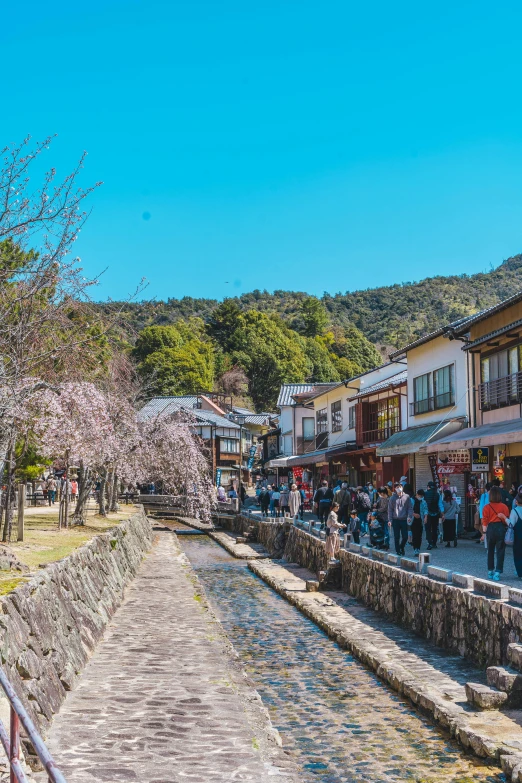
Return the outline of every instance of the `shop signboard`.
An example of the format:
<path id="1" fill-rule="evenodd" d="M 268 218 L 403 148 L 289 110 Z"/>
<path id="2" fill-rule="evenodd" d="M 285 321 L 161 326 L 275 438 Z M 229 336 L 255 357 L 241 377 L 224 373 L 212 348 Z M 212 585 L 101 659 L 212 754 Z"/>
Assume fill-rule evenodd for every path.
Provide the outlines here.
<path id="1" fill-rule="evenodd" d="M 438 453 L 437 464 L 437 472 L 439 476 L 460 474 L 465 473 L 470 471 L 470 457 L 468 449 L 459 449 L 451 451 Z"/>
<path id="2" fill-rule="evenodd" d="M 249 459 L 247 464 L 247 468 L 250 472 L 254 464 L 255 459 L 257 452 L 257 445 L 254 445 L 250 448 L 249 453 Z"/>
<path id="3" fill-rule="evenodd" d="M 489 447 L 479 447 L 471 449 L 472 455 L 471 468 L 472 472 L 488 472 L 489 468 Z"/>
<path id="4" fill-rule="evenodd" d="M 221 468 L 217 468 L 216 471 L 216 486 L 219 487 L 221 483 L 221 478 L 222 472 Z"/>

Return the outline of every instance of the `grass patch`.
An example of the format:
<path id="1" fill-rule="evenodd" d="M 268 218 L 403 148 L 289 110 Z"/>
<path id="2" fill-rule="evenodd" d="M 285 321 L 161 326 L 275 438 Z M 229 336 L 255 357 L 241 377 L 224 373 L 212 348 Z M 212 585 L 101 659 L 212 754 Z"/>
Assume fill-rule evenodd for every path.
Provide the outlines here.
<path id="1" fill-rule="evenodd" d="M 24 581 L 24 577 L 12 577 L 11 573 L 4 577 L 0 577 L 0 596 L 6 595 L 14 590 L 20 583 Z"/>
<path id="2" fill-rule="evenodd" d="M 39 509 L 26 508 L 25 521 L 24 542 L 12 541 L 11 546 L 19 560 L 27 565 L 33 571 L 37 570 L 40 564 L 46 565 L 61 559 L 67 556 L 97 535 L 108 531 L 121 521 L 127 518 L 137 510 L 133 505 L 121 506 L 121 511 L 102 517 L 90 511 L 85 526 L 75 526 L 60 530 L 58 528 L 58 508 L 49 511 L 45 508 Z"/>

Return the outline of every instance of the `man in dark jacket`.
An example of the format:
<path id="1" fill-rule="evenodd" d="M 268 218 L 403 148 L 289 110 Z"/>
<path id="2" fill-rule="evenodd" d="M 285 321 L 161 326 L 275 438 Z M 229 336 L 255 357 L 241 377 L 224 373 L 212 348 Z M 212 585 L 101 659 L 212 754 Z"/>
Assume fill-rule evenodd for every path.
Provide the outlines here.
<path id="1" fill-rule="evenodd" d="M 439 519 L 440 515 L 444 510 L 441 497 L 437 489 L 434 481 L 429 481 L 427 487 L 427 491 L 425 492 L 424 499 L 427 505 L 426 530 L 426 536 L 428 543 L 427 549 L 430 550 L 437 547 L 438 532 L 439 526 Z"/>
<path id="2" fill-rule="evenodd" d="M 493 480 L 492 485 L 498 487 L 500 491 L 502 498 L 501 502 L 505 504 L 511 512 L 513 501 L 513 497 L 501 484 L 500 480 L 498 478 Z"/>
<path id="3" fill-rule="evenodd" d="M 405 494 L 401 483 L 397 483 L 388 505 L 388 525 L 393 528 L 396 554 L 401 555 L 405 555 L 405 546 L 408 540 L 408 524 L 413 520 L 413 503 L 409 495 Z"/>
<path id="4" fill-rule="evenodd" d="M 316 490 L 314 497 L 314 502 L 316 505 L 317 513 L 321 527 L 321 531 L 325 527 L 325 523 L 330 511 L 332 502 L 334 497 L 332 489 L 328 487 L 328 481 L 323 480 L 320 487 Z"/>

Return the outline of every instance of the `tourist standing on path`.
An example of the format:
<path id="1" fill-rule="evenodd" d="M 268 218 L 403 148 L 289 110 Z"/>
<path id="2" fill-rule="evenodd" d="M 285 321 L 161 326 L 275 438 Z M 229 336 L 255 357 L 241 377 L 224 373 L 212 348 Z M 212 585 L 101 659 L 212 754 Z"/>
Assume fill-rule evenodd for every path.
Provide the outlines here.
<path id="1" fill-rule="evenodd" d="M 444 510 L 441 497 L 437 489 L 434 481 L 429 481 L 427 487 L 427 491 L 425 492 L 424 499 L 427 505 L 426 530 L 426 536 L 428 543 L 427 549 L 430 550 L 437 547 L 438 534 L 439 528 L 439 519 Z"/>
<path id="2" fill-rule="evenodd" d="M 409 495 L 404 492 L 402 484 L 398 483 L 395 486 L 395 490 L 389 502 L 388 509 L 388 521 L 389 527 L 393 529 L 395 545 L 395 550 L 398 555 L 405 555 L 405 546 L 408 540 L 408 523 L 411 523 L 413 516 L 413 504 Z"/>
<path id="3" fill-rule="evenodd" d="M 514 499 L 513 506 L 509 519 L 509 523 L 514 529 L 513 555 L 515 567 L 518 577 L 522 579 L 522 493 L 518 493 Z"/>
<path id="4" fill-rule="evenodd" d="M 49 506 L 53 505 L 55 501 L 56 494 L 57 488 L 57 481 L 52 477 L 47 480 L 47 488 L 48 500 Z"/>
<path id="5" fill-rule="evenodd" d="M 384 548 L 389 548 L 389 539 L 388 516 L 388 507 L 390 498 L 385 487 L 381 487 L 378 491 L 378 498 L 375 510 L 379 521 L 382 522 L 384 530 L 384 542 L 383 544 Z"/>
<path id="6" fill-rule="evenodd" d="M 323 480 L 320 487 L 316 490 L 314 497 L 314 502 L 316 505 L 317 514 L 319 519 L 321 530 L 325 528 L 325 523 L 330 511 L 331 505 L 333 501 L 333 490 L 328 487 L 328 481 Z"/>
<path id="7" fill-rule="evenodd" d="M 280 494 L 280 508 L 281 516 L 283 516 L 287 513 L 290 513 L 289 504 L 289 498 L 290 490 L 288 485 L 283 485 Z"/>
<path id="8" fill-rule="evenodd" d="M 280 516 L 280 494 L 278 486 L 274 486 L 271 493 L 270 500 L 270 507 L 271 515 L 277 518 Z"/>
<path id="9" fill-rule="evenodd" d="M 347 523 L 351 506 L 351 495 L 346 482 L 343 482 L 340 488 L 335 493 L 334 498 L 334 502 L 338 504 L 339 508 L 338 515 L 340 523 L 345 524 Z"/>
<path id="10" fill-rule="evenodd" d="M 460 511 L 460 506 L 452 494 L 451 490 L 446 489 L 444 492 L 443 501 L 443 511 L 442 515 L 443 529 L 443 540 L 446 544 L 446 548 L 450 548 L 452 541 L 455 548 L 457 545 L 457 516 Z"/>
<path id="11" fill-rule="evenodd" d="M 268 514 L 268 512 L 270 501 L 270 495 L 269 488 L 263 486 L 260 491 L 259 498 L 259 503 L 261 511 L 261 516 L 265 518 Z"/>
<path id="12" fill-rule="evenodd" d="M 361 524 L 361 532 L 364 536 L 368 529 L 368 515 L 371 509 L 371 503 L 370 498 L 366 491 L 361 486 L 357 487 L 356 508 Z"/>
<path id="13" fill-rule="evenodd" d="M 301 484 L 300 483 L 297 487 L 301 498 L 301 503 L 299 511 L 299 515 L 301 520 L 303 520 L 304 516 L 304 507 L 306 500 L 306 494 L 304 489 L 303 489 Z"/>
<path id="14" fill-rule="evenodd" d="M 330 560 L 335 560 L 340 548 L 340 539 L 339 530 L 345 527 L 344 525 L 338 521 L 337 512 L 339 508 L 337 503 L 333 501 L 327 520 L 328 534 L 326 538 L 326 543 L 325 547 L 326 553 L 329 556 Z"/>
<path id="15" fill-rule="evenodd" d="M 424 498 L 425 494 L 423 489 L 419 489 L 416 494 L 413 507 L 413 517 L 411 523 L 411 531 L 409 537 L 411 536 L 411 543 L 413 547 L 415 555 L 418 555 L 422 546 L 422 540 L 423 526 L 425 522 L 427 514 L 427 505 Z"/>
<path id="16" fill-rule="evenodd" d="M 292 517 L 296 520 L 299 514 L 300 509 L 302 500 L 301 495 L 298 489 L 296 484 L 294 483 L 291 488 L 288 498 L 288 502 L 289 512 Z"/>
<path id="17" fill-rule="evenodd" d="M 488 577 L 496 581 L 500 581 L 500 575 L 502 574 L 505 554 L 505 537 L 509 515 L 509 510 L 506 505 L 502 502 L 502 496 L 499 488 L 493 485 L 489 491 L 489 503 L 484 506 L 482 520 L 483 530 L 486 534 L 487 546 Z M 495 565 L 495 551 L 496 553 L 496 568 Z"/>
<path id="18" fill-rule="evenodd" d="M 501 495 L 501 502 L 507 506 L 510 512 L 512 507 L 513 502 L 513 498 L 511 494 L 504 488 L 504 483 L 498 479 L 494 479 L 491 485 L 498 487 L 500 491 Z"/>
<path id="19" fill-rule="evenodd" d="M 356 510 L 354 509 L 350 512 L 349 529 L 352 535 L 353 542 L 356 544 L 360 544 L 360 520 Z"/>

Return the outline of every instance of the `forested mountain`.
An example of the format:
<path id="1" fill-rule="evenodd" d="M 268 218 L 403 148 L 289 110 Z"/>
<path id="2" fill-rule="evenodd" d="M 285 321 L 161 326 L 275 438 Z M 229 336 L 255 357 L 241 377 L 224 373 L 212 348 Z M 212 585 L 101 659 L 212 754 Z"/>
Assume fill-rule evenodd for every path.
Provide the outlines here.
<path id="1" fill-rule="evenodd" d="M 336 294 L 324 293 L 322 300 L 329 314 L 331 325 L 342 327 L 356 326 L 373 344 L 398 347 L 450 321 L 498 302 L 522 288 L 522 255 L 516 255 L 489 272 L 470 275 L 438 276 L 424 279 L 419 282 L 407 283 Z M 220 302 L 216 300 L 184 297 L 180 299 L 127 304 L 124 308 L 130 332 L 137 333 L 147 325 L 168 325 L 195 315 L 207 322 Z M 254 310 L 265 313 L 278 315 L 291 328 L 303 334 L 302 304 L 309 296 L 302 292 L 278 291 L 272 292 L 256 290 L 233 299 L 242 311 Z M 104 309 L 112 309 L 115 305 L 102 305 Z"/>

